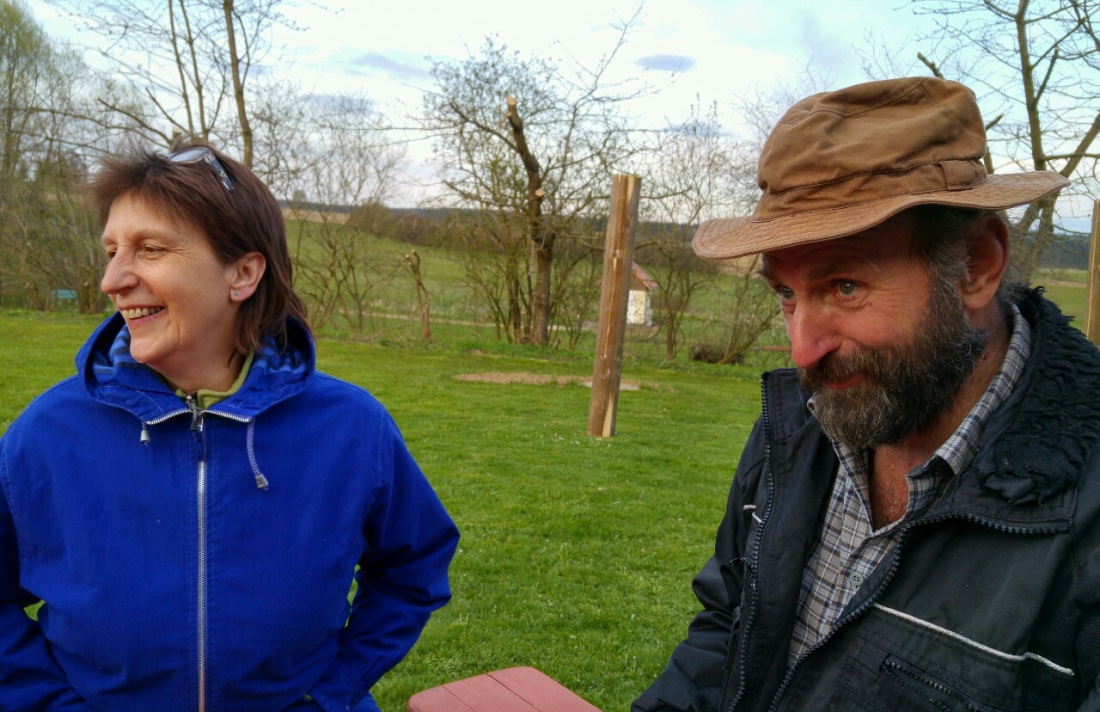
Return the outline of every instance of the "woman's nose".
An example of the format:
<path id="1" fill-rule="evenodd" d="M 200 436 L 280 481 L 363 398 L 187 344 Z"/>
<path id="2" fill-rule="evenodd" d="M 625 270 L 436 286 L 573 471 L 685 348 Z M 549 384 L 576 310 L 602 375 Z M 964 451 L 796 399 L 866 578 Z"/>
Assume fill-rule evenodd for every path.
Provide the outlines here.
<path id="1" fill-rule="evenodd" d="M 135 285 L 137 280 L 130 267 L 129 262 L 117 254 L 108 261 L 101 283 L 101 290 L 109 296 L 113 295 Z"/>

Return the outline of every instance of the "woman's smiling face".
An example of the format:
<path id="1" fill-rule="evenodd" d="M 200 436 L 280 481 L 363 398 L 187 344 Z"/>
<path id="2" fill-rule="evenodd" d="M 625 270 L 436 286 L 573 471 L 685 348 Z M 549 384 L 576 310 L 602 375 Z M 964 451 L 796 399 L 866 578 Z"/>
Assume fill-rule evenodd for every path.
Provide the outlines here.
<path id="1" fill-rule="evenodd" d="M 139 362 L 151 367 L 176 387 L 190 393 L 200 389 L 227 390 L 236 376 L 235 324 L 240 305 L 232 293 L 239 266 L 221 264 L 205 235 L 191 225 L 125 193 L 113 202 L 101 239 L 109 261 L 100 286 L 125 319 L 131 335 L 131 355 Z"/>

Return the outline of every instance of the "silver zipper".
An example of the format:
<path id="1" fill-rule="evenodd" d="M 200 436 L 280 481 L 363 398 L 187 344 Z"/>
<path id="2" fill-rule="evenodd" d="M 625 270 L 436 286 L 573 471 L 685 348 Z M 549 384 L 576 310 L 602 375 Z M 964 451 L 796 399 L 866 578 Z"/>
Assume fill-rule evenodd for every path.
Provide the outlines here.
<path id="1" fill-rule="evenodd" d="M 206 712 L 206 646 L 207 642 L 206 559 L 206 499 L 207 471 L 205 459 L 205 442 L 203 430 L 203 412 L 196 404 L 193 397 L 188 396 L 187 402 L 192 414 L 191 431 L 195 434 L 199 447 L 199 462 L 196 487 L 197 511 L 197 652 L 197 712 Z"/>

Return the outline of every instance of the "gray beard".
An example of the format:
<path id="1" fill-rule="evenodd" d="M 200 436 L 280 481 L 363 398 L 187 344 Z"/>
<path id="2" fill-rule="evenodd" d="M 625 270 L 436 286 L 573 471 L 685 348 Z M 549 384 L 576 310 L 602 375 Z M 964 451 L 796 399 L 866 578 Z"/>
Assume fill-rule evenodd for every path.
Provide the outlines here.
<path id="1" fill-rule="evenodd" d="M 953 404 L 967 378 L 971 375 L 988 339 L 988 333 L 971 325 L 964 311 L 957 291 L 950 285 L 935 285 L 927 310 L 910 339 L 901 345 L 875 348 L 864 347 L 855 353 L 842 357 L 829 355 L 811 369 L 799 369 L 800 382 L 813 398 L 814 414 L 823 430 L 831 439 L 858 450 L 899 442 L 907 436 L 928 426 Z M 824 382 L 845 380 L 857 373 L 866 377 L 854 386 L 841 390 L 827 388 Z"/>

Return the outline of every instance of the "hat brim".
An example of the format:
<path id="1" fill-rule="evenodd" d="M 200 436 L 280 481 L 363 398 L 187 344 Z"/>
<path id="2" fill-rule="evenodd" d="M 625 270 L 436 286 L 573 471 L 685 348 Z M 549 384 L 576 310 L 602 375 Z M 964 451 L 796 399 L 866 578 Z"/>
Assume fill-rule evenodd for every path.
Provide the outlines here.
<path id="1" fill-rule="evenodd" d="M 927 204 L 997 210 L 1031 203 L 1069 184 L 1061 174 L 1048 171 L 991 175 L 982 183 L 967 190 L 934 192 L 896 196 L 843 207 L 800 212 L 764 221 L 753 217 L 708 220 L 700 225 L 693 238 L 693 248 L 699 256 L 712 259 L 729 259 L 848 236 L 870 228 L 910 207 Z"/>

